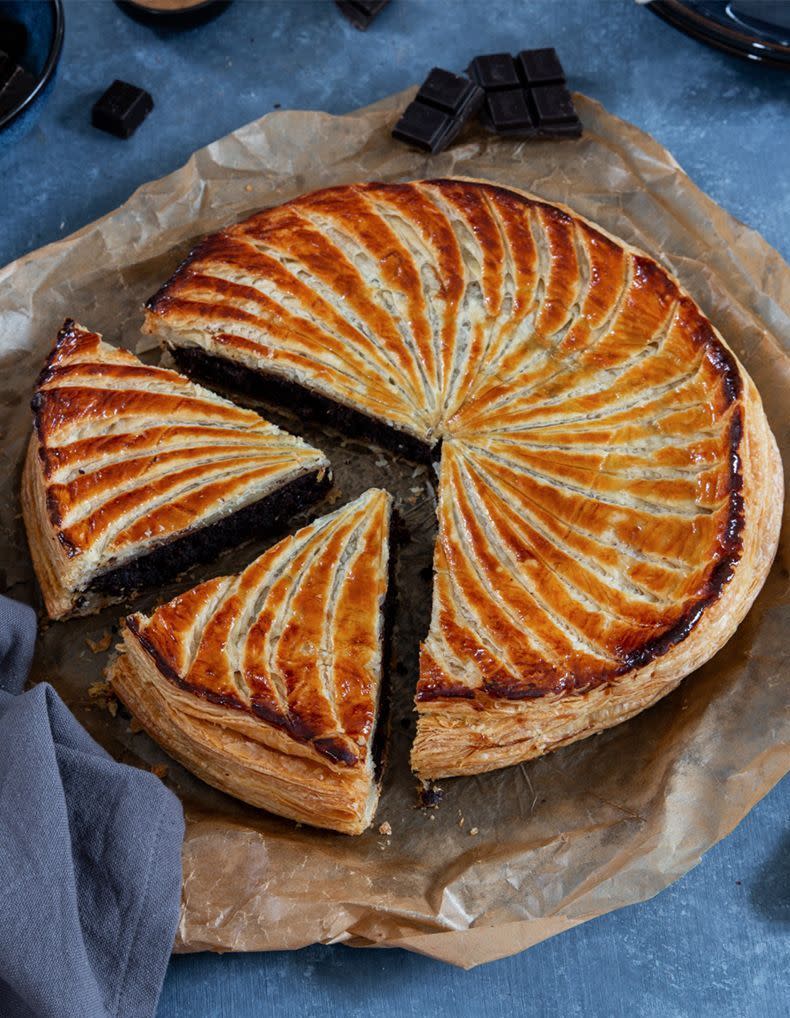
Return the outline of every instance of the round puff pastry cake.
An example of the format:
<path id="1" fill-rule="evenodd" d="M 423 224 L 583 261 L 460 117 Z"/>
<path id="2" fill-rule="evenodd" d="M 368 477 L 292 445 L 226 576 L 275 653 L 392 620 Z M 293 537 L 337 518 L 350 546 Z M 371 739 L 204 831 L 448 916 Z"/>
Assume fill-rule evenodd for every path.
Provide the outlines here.
<path id="1" fill-rule="evenodd" d="M 525 760 L 617 723 L 650 705 L 721 648 L 741 620 L 764 581 L 776 548 L 782 499 L 780 462 L 758 393 L 731 350 L 689 296 L 657 262 L 569 211 L 529 195 L 482 181 L 448 179 L 398 184 L 362 184 L 322 190 L 259 214 L 202 242 L 149 304 L 145 331 L 156 335 L 186 372 L 268 396 L 298 393 L 300 404 L 413 455 L 441 454 L 433 613 L 421 656 L 413 766 L 422 778 L 479 772 Z"/>
<path id="2" fill-rule="evenodd" d="M 249 803 L 293 819 L 351 834 L 361 833 L 371 821 L 379 797 L 375 737 L 383 668 L 388 660 L 388 584 L 390 495 L 373 488 L 356 500 L 305 527 L 266 551 L 240 574 L 206 581 L 155 610 L 151 616 L 130 615 L 122 626 L 123 649 L 108 673 L 114 690 L 156 742 L 205 781 Z"/>
<path id="3" fill-rule="evenodd" d="M 196 561 L 205 561 L 255 528 L 256 533 L 278 524 L 298 505 L 323 493 L 330 481 L 329 462 L 323 454 L 247 410 L 238 407 L 173 371 L 144 364 L 130 352 L 110 346 L 97 334 L 67 320 L 39 378 L 32 402 L 34 425 L 23 476 L 22 506 L 32 558 L 50 618 L 88 614 L 155 582 L 171 578 Z"/>

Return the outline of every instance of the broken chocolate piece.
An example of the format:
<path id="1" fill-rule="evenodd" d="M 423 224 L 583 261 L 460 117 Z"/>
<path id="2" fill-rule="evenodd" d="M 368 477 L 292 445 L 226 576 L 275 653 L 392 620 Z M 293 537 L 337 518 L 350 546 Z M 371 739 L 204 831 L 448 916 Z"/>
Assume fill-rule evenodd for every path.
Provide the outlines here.
<path id="1" fill-rule="evenodd" d="M 349 20 L 354 27 L 361 31 L 365 31 L 376 17 L 387 4 L 389 0 L 336 0 L 336 5 L 344 16 Z"/>
<path id="2" fill-rule="evenodd" d="M 470 76 L 485 91 L 486 99 L 481 121 L 487 129 L 506 136 L 521 138 L 554 138 L 579 137 L 582 132 L 582 126 L 573 106 L 572 97 L 565 87 L 565 74 L 554 48 L 521 51 L 515 59 L 509 54 L 500 53 L 475 57 L 468 69 Z"/>
<path id="3" fill-rule="evenodd" d="M 35 86 L 35 79 L 30 73 L 16 64 L 14 60 L 4 52 L 0 50 L 0 116 L 3 116 L 15 108 L 31 93 Z"/>
<path id="4" fill-rule="evenodd" d="M 466 77 L 435 67 L 431 71 L 419 91 L 417 97 L 420 101 L 427 103 L 454 115 L 461 113 L 469 101 L 473 99 L 478 90 L 474 84 Z"/>
<path id="5" fill-rule="evenodd" d="M 433 68 L 418 92 L 414 100 L 407 108 L 393 131 L 393 137 L 435 154 L 448 146 L 469 120 L 481 107 L 484 97 L 483 90 L 467 78 L 439 68 Z"/>
<path id="6" fill-rule="evenodd" d="M 92 108 L 92 125 L 125 140 L 130 137 L 153 108 L 153 100 L 149 93 L 139 87 L 116 79 Z"/>
<path id="7" fill-rule="evenodd" d="M 512 57 L 509 53 L 498 53 L 475 57 L 468 70 L 470 77 L 487 92 L 498 90 L 520 88 L 521 82 Z"/>

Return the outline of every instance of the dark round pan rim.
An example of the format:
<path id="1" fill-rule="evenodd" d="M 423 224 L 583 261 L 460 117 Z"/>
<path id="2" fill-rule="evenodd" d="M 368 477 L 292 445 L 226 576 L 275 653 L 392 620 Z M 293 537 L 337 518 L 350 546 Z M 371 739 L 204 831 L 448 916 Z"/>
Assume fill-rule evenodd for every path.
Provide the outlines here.
<path id="1" fill-rule="evenodd" d="M 697 13 L 678 0 L 652 0 L 646 4 L 647 9 L 669 24 L 693 38 L 720 50 L 750 61 L 779 69 L 790 70 L 790 48 L 774 42 L 759 40 L 748 34 L 747 30 L 717 24 Z"/>

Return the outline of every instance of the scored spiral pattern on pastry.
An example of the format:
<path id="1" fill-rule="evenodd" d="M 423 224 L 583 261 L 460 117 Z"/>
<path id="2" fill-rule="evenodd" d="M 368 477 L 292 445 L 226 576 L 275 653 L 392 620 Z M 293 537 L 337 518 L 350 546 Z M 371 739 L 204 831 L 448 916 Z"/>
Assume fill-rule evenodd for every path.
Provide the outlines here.
<path id="1" fill-rule="evenodd" d="M 34 430 L 28 465 L 30 502 L 40 493 L 41 511 L 25 510 L 29 527 L 47 528 L 55 538 L 52 554 L 61 553 L 65 562 L 50 562 L 54 587 L 67 571 L 73 594 L 92 577 L 254 502 L 310 471 L 328 470 L 329 463 L 321 453 L 254 414 L 227 401 L 172 370 L 145 364 L 132 354 L 103 342 L 100 336 L 69 321 L 63 329 L 40 377 L 33 400 Z M 34 554 L 41 554 L 40 542 L 30 540 Z M 35 517 L 46 514 L 47 524 Z"/>
<path id="2" fill-rule="evenodd" d="M 423 778 L 490 770 L 609 727 L 649 705 L 717 651 L 746 612 L 769 569 L 779 534 L 782 487 L 779 456 L 755 388 L 722 338 L 676 281 L 651 258 L 572 213 L 523 193 L 483 181 L 450 179 L 392 184 L 355 184 L 319 191 L 258 214 L 203 241 L 148 304 L 147 327 L 187 370 L 206 378 L 223 377 L 260 392 L 304 392 L 321 410 L 353 411 L 354 431 L 396 443 L 397 449 L 442 452 L 432 619 L 421 653 L 416 699 L 419 716 L 411 763 Z"/>
<path id="3" fill-rule="evenodd" d="M 375 724 L 381 671 L 382 611 L 387 588 L 389 495 L 373 488 L 358 499 L 321 518 L 270 548 L 238 575 L 221 577 L 205 582 L 156 609 L 149 618 L 139 614 L 127 617 L 127 646 L 138 642 L 170 683 L 210 703 L 233 710 L 254 722 L 244 733 L 294 753 L 293 742 L 303 744 L 304 751 L 347 768 L 365 764 Z M 233 716 L 225 711 L 225 723 L 233 725 Z"/>
<path id="4" fill-rule="evenodd" d="M 146 328 L 187 365 L 191 351 L 209 356 L 204 363 L 239 367 L 297 385 L 434 448 L 442 442 L 432 621 L 421 654 L 418 708 L 431 711 L 433 702 L 505 703 L 589 691 L 647 664 L 684 640 L 731 578 L 742 550 L 744 518 L 742 452 L 747 400 L 753 418 L 762 413 L 754 387 L 699 308 L 658 264 L 563 208 L 481 181 L 441 180 L 401 184 L 364 184 L 330 188 L 265 211 L 202 242 L 148 305 Z"/>

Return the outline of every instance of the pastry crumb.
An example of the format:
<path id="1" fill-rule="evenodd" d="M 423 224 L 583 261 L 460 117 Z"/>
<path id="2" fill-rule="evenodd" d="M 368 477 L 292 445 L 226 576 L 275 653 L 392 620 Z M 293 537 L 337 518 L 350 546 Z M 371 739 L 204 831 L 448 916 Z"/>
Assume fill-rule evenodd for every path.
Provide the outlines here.
<path id="1" fill-rule="evenodd" d="M 389 822 L 385 821 L 379 826 L 379 833 L 386 836 L 390 836 L 392 833 L 392 828 Z"/>
<path id="2" fill-rule="evenodd" d="M 118 707 L 118 701 L 115 696 L 110 685 L 107 681 L 99 681 L 90 685 L 87 690 L 88 697 L 92 701 L 99 707 L 105 709 L 114 717 L 117 715 Z"/>
<path id="3" fill-rule="evenodd" d="M 129 731 L 133 734 L 137 734 L 143 730 L 143 726 L 136 717 L 132 717 L 129 724 Z"/>
<path id="4" fill-rule="evenodd" d="M 479 831 L 478 827 L 472 827 L 468 832 L 470 836 L 476 836 L 479 832 Z"/>
<path id="5" fill-rule="evenodd" d="M 104 652 L 108 650 L 112 639 L 112 635 L 109 629 L 105 629 L 98 640 L 93 640 L 88 636 L 85 641 L 89 648 L 94 654 Z"/>
<path id="6" fill-rule="evenodd" d="M 150 771 L 159 778 L 163 780 L 167 777 L 169 770 L 168 765 L 161 763 L 150 766 Z"/>
<path id="7" fill-rule="evenodd" d="M 252 192 L 253 188 L 251 184 L 247 184 L 246 186 L 245 184 L 245 191 L 249 193 L 250 192 Z"/>

